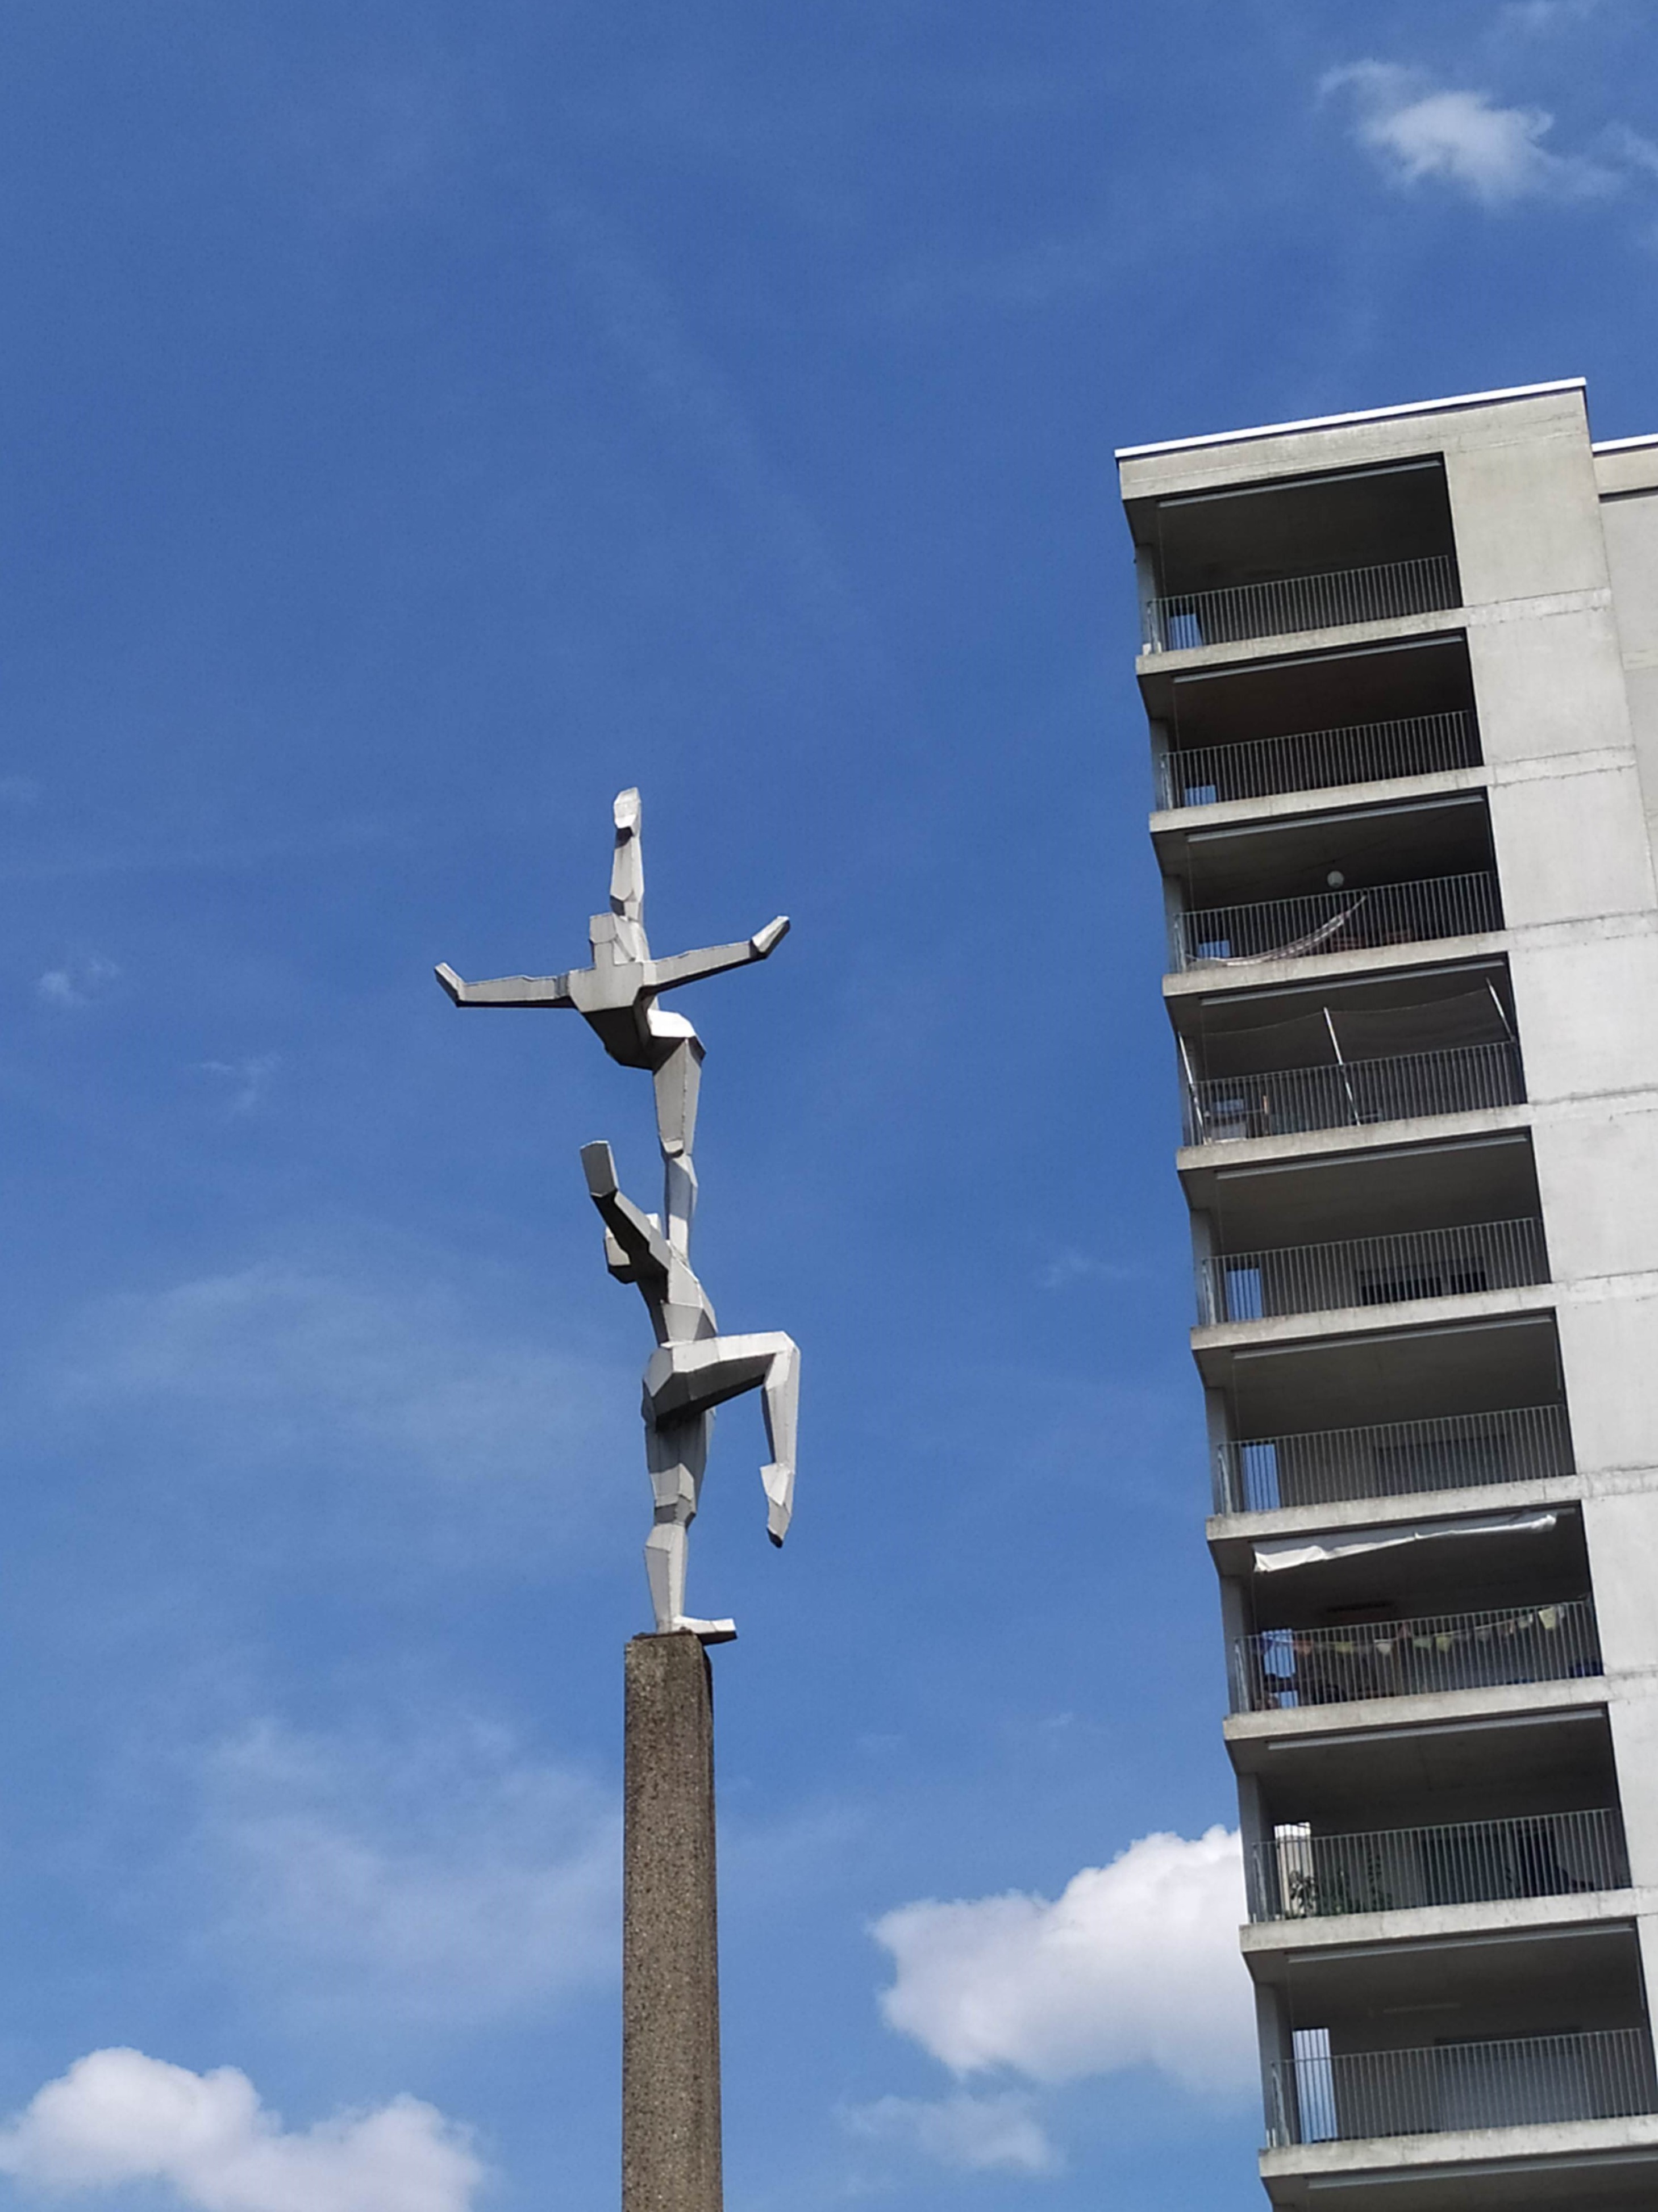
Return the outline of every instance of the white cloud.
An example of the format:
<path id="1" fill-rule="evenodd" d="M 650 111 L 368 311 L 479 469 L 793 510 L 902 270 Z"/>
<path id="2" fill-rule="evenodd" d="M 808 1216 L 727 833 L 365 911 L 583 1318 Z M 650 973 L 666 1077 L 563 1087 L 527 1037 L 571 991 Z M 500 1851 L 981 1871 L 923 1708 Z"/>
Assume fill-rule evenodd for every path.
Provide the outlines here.
<path id="1" fill-rule="evenodd" d="M 850 2131 L 864 2139 L 905 2145 L 948 2166 L 974 2170 L 1005 2169 L 1034 2175 L 1058 2172 L 1061 2163 L 1034 2111 L 1033 2099 L 1021 2093 L 1009 2091 L 978 2099 L 962 2092 L 936 2102 L 888 2097 L 844 2111 L 843 2119 Z"/>
<path id="2" fill-rule="evenodd" d="M 1239 1837 L 1218 1826 L 1192 1841 L 1162 1832 L 1140 1838 L 1106 1868 L 1082 1870 L 1055 1901 L 1019 1893 L 969 1901 L 913 1903 L 883 1916 L 873 1931 L 896 1962 L 897 1978 L 881 1999 L 886 2019 L 959 2074 L 1003 2065 L 1046 2084 L 1149 2063 L 1198 2093 L 1229 2096 L 1254 2080 L 1255 2063 L 1247 1978 L 1237 1954 L 1237 1928 L 1245 1913 Z"/>
<path id="3" fill-rule="evenodd" d="M 61 967 L 46 971 L 36 981 L 36 994 L 51 1005 L 69 1008 L 83 1006 L 94 998 L 121 973 L 118 966 L 99 954 L 73 957 Z"/>
<path id="4" fill-rule="evenodd" d="M 1606 143 L 1609 150 L 1626 165 L 1651 175 L 1658 175 L 1658 143 L 1625 125 L 1613 125 L 1606 135 Z"/>
<path id="5" fill-rule="evenodd" d="M 1372 59 L 1329 72 L 1320 84 L 1321 94 L 1347 93 L 1357 105 L 1357 137 L 1397 180 L 1409 185 L 1433 178 L 1462 186 L 1484 205 L 1496 209 L 1530 197 L 1580 200 L 1616 190 L 1620 180 L 1615 171 L 1585 157 L 1557 155 L 1543 145 L 1554 118 L 1544 109 L 1498 106 L 1484 92 L 1436 88 L 1417 71 Z"/>
<path id="6" fill-rule="evenodd" d="M 1599 10 L 1602 0 L 1510 0 L 1501 10 L 1497 20 L 1498 33 L 1511 33 L 1527 36 L 1550 33 L 1570 24 L 1584 21 Z"/>
<path id="7" fill-rule="evenodd" d="M 260 1103 L 280 1063 L 279 1054 L 269 1053 L 245 1057 L 234 1061 L 209 1060 L 199 1064 L 203 1073 L 225 1080 L 231 1085 L 227 1106 L 232 1115 L 250 1113 Z"/>
<path id="8" fill-rule="evenodd" d="M 195 2212 L 470 2212 L 485 2171 L 465 2136 L 428 2105 L 404 2097 L 375 2111 L 339 2115 L 302 2133 L 284 2131 L 244 2075 L 230 2067 L 200 2075 L 128 2049 L 105 2049 L 82 2058 L 40 2091 L 0 2136 L 0 2170 L 23 2183 L 50 2190 L 112 2190 L 134 2182 L 161 2181 Z"/>
<path id="9" fill-rule="evenodd" d="M 1119 1283 L 1141 1279 L 1143 1270 L 1088 1254 L 1071 1246 L 1062 1249 L 1036 1272 L 1037 1286 L 1048 1291 L 1064 1290 L 1086 1279 Z"/>
<path id="10" fill-rule="evenodd" d="M 295 2007 L 454 2024 L 522 2014 L 610 1979 L 613 1972 L 620 1830 L 613 1798 L 588 1775 L 526 1759 L 500 1728 L 462 1721 L 425 1728 L 401 1743 L 297 1735 L 266 1723 L 225 1746 L 210 1764 L 201 1841 L 210 1880 L 225 1903 L 219 1938 L 244 1970 L 279 1988 Z"/>

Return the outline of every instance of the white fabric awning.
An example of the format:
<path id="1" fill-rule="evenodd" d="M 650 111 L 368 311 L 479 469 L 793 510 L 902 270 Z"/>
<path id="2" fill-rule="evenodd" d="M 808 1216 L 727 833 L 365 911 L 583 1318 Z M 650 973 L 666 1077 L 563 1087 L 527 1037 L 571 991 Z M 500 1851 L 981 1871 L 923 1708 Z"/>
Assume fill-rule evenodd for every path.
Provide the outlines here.
<path id="1" fill-rule="evenodd" d="M 1392 1528 L 1371 1528 L 1318 1539 L 1295 1538 L 1263 1541 L 1253 1547 L 1256 1571 L 1269 1573 L 1312 1564 L 1321 1564 L 1434 1539 L 1547 1532 L 1555 1527 L 1557 1516 L 1551 1511 L 1533 1511 L 1405 1524 Z"/>

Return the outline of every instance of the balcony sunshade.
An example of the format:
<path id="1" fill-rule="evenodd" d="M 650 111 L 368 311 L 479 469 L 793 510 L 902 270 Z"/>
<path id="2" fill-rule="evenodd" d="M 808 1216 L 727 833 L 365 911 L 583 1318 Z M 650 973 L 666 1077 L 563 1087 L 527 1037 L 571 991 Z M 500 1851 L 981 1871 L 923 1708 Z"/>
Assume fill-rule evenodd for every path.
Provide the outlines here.
<path id="1" fill-rule="evenodd" d="M 1236 1018 L 1193 1041 L 1210 1079 L 1259 1071 L 1335 1065 L 1337 1057 L 1332 1027 L 1343 1059 L 1360 1060 L 1506 1042 L 1513 1034 L 1489 989 L 1478 989 L 1373 1011 L 1333 1007 L 1249 1023 Z"/>
<path id="2" fill-rule="evenodd" d="M 1324 1564 L 1435 1539 L 1549 1532 L 1555 1528 L 1558 1516 L 1547 1510 L 1415 1523 L 1392 1528 L 1372 1528 L 1315 1540 L 1295 1538 L 1259 1542 L 1253 1548 L 1256 1571 L 1265 1574 L 1313 1564 Z"/>

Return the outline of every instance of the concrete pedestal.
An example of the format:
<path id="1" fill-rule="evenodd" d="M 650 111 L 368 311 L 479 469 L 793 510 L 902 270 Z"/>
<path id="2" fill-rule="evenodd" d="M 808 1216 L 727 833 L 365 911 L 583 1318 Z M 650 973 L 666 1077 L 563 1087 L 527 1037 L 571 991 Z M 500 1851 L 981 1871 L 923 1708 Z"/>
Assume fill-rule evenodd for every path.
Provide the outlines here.
<path id="1" fill-rule="evenodd" d="M 622 2212 L 722 2212 L 711 1678 L 707 1656 L 695 1635 L 679 1633 L 637 1637 L 625 1649 Z"/>

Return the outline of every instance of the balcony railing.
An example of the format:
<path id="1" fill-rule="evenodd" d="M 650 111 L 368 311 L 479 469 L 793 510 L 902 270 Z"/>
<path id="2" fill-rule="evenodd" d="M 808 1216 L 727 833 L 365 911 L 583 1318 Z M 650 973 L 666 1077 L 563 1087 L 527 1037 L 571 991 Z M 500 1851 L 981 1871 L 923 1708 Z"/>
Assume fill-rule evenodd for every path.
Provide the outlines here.
<path id="1" fill-rule="evenodd" d="M 1496 878 L 1489 871 L 1341 890 L 1207 909 L 1191 909 L 1174 916 L 1171 936 L 1172 964 L 1178 972 L 1198 966 L 1289 959 L 1489 933 L 1503 927 Z"/>
<path id="2" fill-rule="evenodd" d="M 1274 2146 L 1627 2118 L 1658 2111 L 1658 2091 L 1649 2037 L 1642 2029 L 1622 2029 L 1297 2058 L 1274 2063 L 1269 2093 L 1269 2130 Z"/>
<path id="3" fill-rule="evenodd" d="M 1216 1452 L 1213 1504 L 1219 1514 L 1255 1512 L 1550 1479 L 1573 1472 L 1572 1449 L 1565 1407 L 1554 1404 L 1223 1443 Z"/>
<path id="4" fill-rule="evenodd" d="M 1454 563 L 1449 556 L 1442 555 L 1326 573 L 1154 598 L 1147 602 L 1148 651 L 1179 651 L 1268 636 L 1390 620 L 1455 607 L 1460 597 Z"/>
<path id="5" fill-rule="evenodd" d="M 1204 1325 L 1248 1322 L 1283 1316 L 1401 1304 L 1419 1299 L 1467 1295 L 1539 1283 L 1549 1279 L 1542 1222 L 1532 1218 L 1211 1257 L 1200 1265 L 1198 1283 L 1199 1322 Z"/>
<path id="6" fill-rule="evenodd" d="M 1448 771 L 1478 765 L 1479 756 L 1472 717 L 1461 709 L 1229 744 L 1172 750 L 1156 761 L 1158 804 L 1164 808 L 1181 808 Z"/>
<path id="7" fill-rule="evenodd" d="M 1511 1040 L 1415 1054 L 1204 1079 L 1186 1086 L 1183 1137 L 1186 1145 L 1204 1145 L 1493 1109 L 1525 1102 L 1524 1079 L 1519 1048 Z"/>
<path id="8" fill-rule="evenodd" d="M 1237 1640 L 1234 1651 L 1232 1695 L 1234 1711 L 1265 1711 L 1598 1676 L 1603 1671 L 1593 1605 L 1587 1599 L 1551 1604 L 1330 1627 L 1270 1629 Z"/>
<path id="9" fill-rule="evenodd" d="M 1250 1918 L 1258 1922 L 1350 1915 L 1511 1899 L 1555 1897 L 1624 1888 L 1630 1878 L 1621 1823 L 1615 1810 L 1595 1810 L 1363 1833 L 1324 1835 L 1281 1828 L 1273 1841 L 1253 1847 L 1247 1888 Z"/>

